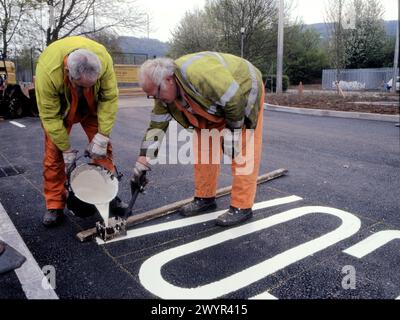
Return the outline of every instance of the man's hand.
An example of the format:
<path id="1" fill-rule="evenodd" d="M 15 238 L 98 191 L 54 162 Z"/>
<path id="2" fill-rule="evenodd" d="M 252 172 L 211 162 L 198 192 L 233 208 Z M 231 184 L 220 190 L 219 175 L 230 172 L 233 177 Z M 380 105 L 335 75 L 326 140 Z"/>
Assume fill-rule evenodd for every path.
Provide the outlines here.
<path id="1" fill-rule="evenodd" d="M 147 178 L 145 176 L 147 171 L 151 171 L 150 165 L 147 162 L 145 157 L 139 157 L 133 169 L 133 175 L 131 179 L 131 184 L 135 184 L 137 186 L 145 186 L 148 182 Z"/>
<path id="2" fill-rule="evenodd" d="M 63 152 L 63 158 L 65 166 L 65 173 L 67 174 L 74 169 L 76 157 L 77 157 L 78 151 L 69 149 L 69 150 Z"/>
<path id="3" fill-rule="evenodd" d="M 107 137 L 99 133 L 97 133 L 87 147 L 86 150 L 90 157 L 90 158 L 95 159 L 101 159 L 106 157 L 108 144 L 110 139 Z"/>

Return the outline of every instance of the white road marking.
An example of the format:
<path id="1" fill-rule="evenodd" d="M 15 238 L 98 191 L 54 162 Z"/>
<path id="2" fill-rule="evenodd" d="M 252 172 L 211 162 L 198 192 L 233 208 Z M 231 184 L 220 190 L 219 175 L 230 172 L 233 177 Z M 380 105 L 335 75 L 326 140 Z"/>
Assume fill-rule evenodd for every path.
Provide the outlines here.
<path id="1" fill-rule="evenodd" d="M 343 252 L 360 259 L 375 251 L 381 247 L 392 241 L 400 238 L 400 230 L 384 230 L 386 231 L 381 231 L 374 234 L 370 236 L 362 241 L 343 251 Z M 396 300 L 400 300 L 400 296 L 395 299 Z"/>
<path id="2" fill-rule="evenodd" d="M 355 234 L 361 227 L 361 220 L 350 213 L 333 208 L 314 206 L 316 207 L 305 207 L 293 209 L 270 217 L 221 232 L 217 234 L 176 247 L 168 249 L 153 256 L 146 260 L 142 265 L 139 272 L 139 278 L 142 285 L 150 292 L 163 299 L 214 299 L 235 291 L 262 279 L 296 262 L 337 243 Z M 320 213 L 333 215 L 341 219 L 343 223 L 337 229 L 320 237 L 288 250 L 253 266 L 218 281 L 194 288 L 182 288 L 169 283 L 162 277 L 161 270 L 164 265 L 173 260 L 220 244 L 227 241 L 248 235 L 312 213 Z"/>
<path id="3" fill-rule="evenodd" d="M 343 252 L 358 258 L 362 258 L 393 240 L 400 239 L 400 231 L 396 230 L 387 230 L 385 231 L 377 232 L 364 240 L 343 251 Z"/>
<path id="4" fill-rule="evenodd" d="M 248 299 L 251 300 L 278 300 L 278 298 L 267 292 L 263 292 L 265 293 L 262 293 L 258 295 L 254 296 Z"/>
<path id="5" fill-rule="evenodd" d="M 18 122 L 14 121 L 9 121 L 9 123 L 21 128 L 25 128 L 26 126 Z"/>
<path id="6" fill-rule="evenodd" d="M 27 299 L 58 299 L 58 297 L 54 290 L 50 288 L 46 290 L 42 288 L 42 283 L 44 276 L 44 274 L 24 242 L 11 220 L 8 216 L 1 203 L 0 204 L 0 231 L 1 239 L 20 253 L 26 257 L 26 261 L 20 268 L 15 270 L 15 272 L 21 284 Z"/>
<path id="7" fill-rule="evenodd" d="M 223 214 L 227 209 L 219 211 L 188 218 L 185 218 L 177 220 L 150 226 L 137 229 L 128 230 L 127 235 L 123 237 L 119 237 L 106 242 L 101 239 L 97 237 L 96 240 L 99 245 L 107 244 L 119 241 L 138 237 L 150 234 L 157 233 L 174 229 L 185 227 L 192 225 L 203 223 L 208 221 L 215 220 L 219 215 Z M 257 203 L 253 206 L 253 210 L 258 210 L 276 206 L 290 203 L 300 201 L 303 199 L 296 196 L 290 196 L 288 197 L 280 198 L 268 201 Z"/>

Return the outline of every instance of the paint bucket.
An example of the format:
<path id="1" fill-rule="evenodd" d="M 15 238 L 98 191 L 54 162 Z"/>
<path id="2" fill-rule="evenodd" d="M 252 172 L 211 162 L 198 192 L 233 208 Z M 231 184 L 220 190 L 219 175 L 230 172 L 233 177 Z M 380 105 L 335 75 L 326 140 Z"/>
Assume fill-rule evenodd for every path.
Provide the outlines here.
<path id="1" fill-rule="evenodd" d="M 108 207 L 110 202 L 117 196 L 118 190 L 118 178 L 107 169 L 99 165 L 89 163 L 91 164 L 83 164 L 77 167 L 70 173 L 68 181 L 69 187 L 69 193 L 67 201 L 67 208 L 79 217 L 87 217 L 92 215 L 99 211 L 105 221 L 108 220 Z"/>

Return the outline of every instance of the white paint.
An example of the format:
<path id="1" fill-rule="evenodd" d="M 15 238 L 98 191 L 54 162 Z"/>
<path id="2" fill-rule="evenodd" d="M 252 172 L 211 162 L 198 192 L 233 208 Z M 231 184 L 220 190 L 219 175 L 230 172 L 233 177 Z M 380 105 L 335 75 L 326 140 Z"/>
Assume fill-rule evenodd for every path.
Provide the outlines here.
<path id="1" fill-rule="evenodd" d="M 58 297 L 54 290 L 50 288 L 47 290 L 43 289 L 42 285 L 42 281 L 45 276 L 15 227 L 0 202 L 0 230 L 1 240 L 5 242 L 26 257 L 26 261 L 20 268 L 15 270 L 15 272 L 20 282 L 27 299 L 58 299 Z"/>
<path id="2" fill-rule="evenodd" d="M 77 174 L 72 173 L 71 178 L 71 187 L 77 197 L 81 200 L 87 203 L 96 205 L 97 204 L 103 204 L 111 202 L 116 196 L 118 192 L 118 179 L 111 179 L 111 175 L 108 174 L 106 170 L 102 170 L 100 167 L 96 166 L 84 165 L 84 166 L 77 168 Z"/>
<path id="3" fill-rule="evenodd" d="M 14 121 L 9 121 L 9 123 L 16 126 L 21 128 L 25 128 L 26 126 L 18 122 Z"/>
<path id="4" fill-rule="evenodd" d="M 107 227 L 109 226 L 109 203 L 104 203 L 106 204 L 95 204 L 96 207 L 100 214 L 103 219 L 104 223 L 104 226 Z"/>
<path id="5" fill-rule="evenodd" d="M 94 166 L 86 164 L 74 170 L 71 175 L 71 187 L 77 198 L 87 203 L 95 205 L 103 219 L 105 226 L 108 227 L 109 211 L 109 204 L 116 196 L 118 192 L 118 180 L 112 177 L 111 173 L 109 171 L 98 166 Z"/>
<path id="6" fill-rule="evenodd" d="M 249 300 L 278 300 L 278 298 L 267 292 L 263 292 L 265 293 L 262 293 L 253 297 L 249 298 Z"/>
<path id="7" fill-rule="evenodd" d="M 186 218 L 150 226 L 137 229 L 133 229 L 128 231 L 126 236 L 116 238 L 106 242 L 99 238 L 96 238 L 97 243 L 101 245 L 142 236 L 160 232 L 167 231 L 174 229 L 181 228 L 214 220 L 220 215 L 224 213 L 227 210 L 223 210 L 211 213 L 199 215 L 194 217 Z M 287 197 L 281 198 L 257 203 L 253 206 L 253 211 L 281 205 L 295 202 L 303 200 L 302 198 L 295 196 L 291 196 Z"/>
<path id="8" fill-rule="evenodd" d="M 139 278 L 143 286 L 158 297 L 166 299 L 210 299 L 217 298 L 247 286 L 268 276 L 294 263 L 341 241 L 355 234 L 360 228 L 361 222 L 356 216 L 341 210 L 325 207 L 303 207 L 294 209 L 257 221 L 221 232 L 217 234 L 173 248 L 166 250 L 151 257 L 142 264 L 139 273 Z M 230 240 L 245 236 L 258 231 L 307 215 L 313 213 L 321 213 L 333 215 L 342 220 L 342 225 L 335 230 L 320 237 L 288 250 L 251 267 L 218 281 L 194 288 L 184 288 L 173 285 L 164 280 L 161 274 L 161 268 L 167 263 L 173 260 L 217 245 Z"/>
<path id="9" fill-rule="evenodd" d="M 343 251 L 343 252 L 358 258 L 362 258 L 393 240 L 400 239 L 400 231 L 396 230 L 385 230 L 387 231 L 382 231 L 374 234 L 353 246 Z"/>
<path id="10" fill-rule="evenodd" d="M 360 259 L 375 251 L 381 247 L 392 241 L 400 238 L 400 230 L 384 230 L 386 231 L 381 231 L 374 234 L 370 236 L 362 241 L 343 251 L 345 253 Z M 400 301 L 400 296 L 395 299 Z"/>

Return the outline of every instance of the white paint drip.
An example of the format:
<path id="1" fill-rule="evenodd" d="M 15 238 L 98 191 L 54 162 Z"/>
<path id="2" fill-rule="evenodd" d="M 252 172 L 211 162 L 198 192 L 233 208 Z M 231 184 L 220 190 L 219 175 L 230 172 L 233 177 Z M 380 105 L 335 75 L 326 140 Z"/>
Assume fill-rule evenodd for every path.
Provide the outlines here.
<path id="1" fill-rule="evenodd" d="M 104 222 L 104 226 L 107 227 L 108 227 L 109 223 L 109 203 L 104 203 L 106 204 L 95 204 L 96 207 L 102 217 Z"/>
<path id="2" fill-rule="evenodd" d="M 329 247 L 355 234 L 361 227 L 361 220 L 350 213 L 333 208 L 325 207 L 304 207 L 294 209 L 257 221 L 221 232 L 217 234 L 176 247 L 166 250 L 151 257 L 142 264 L 139 273 L 139 280 L 145 288 L 159 297 L 166 299 L 214 299 L 243 288 L 272 274 L 294 263 Z M 343 223 L 337 229 L 322 236 L 295 247 L 237 273 L 215 282 L 194 288 L 185 288 L 179 287 L 165 281 L 161 274 L 162 267 L 172 260 L 218 245 L 224 242 L 254 233 L 271 227 L 313 213 L 320 213 L 333 215 L 341 219 Z"/>
<path id="3" fill-rule="evenodd" d="M 126 236 L 113 239 L 106 242 L 99 238 L 96 238 L 97 243 L 101 245 L 142 236 L 185 227 L 193 225 L 207 222 L 216 219 L 219 215 L 223 214 L 226 210 L 219 211 L 188 218 L 185 218 L 177 220 L 145 227 L 134 229 L 129 230 Z M 254 211 L 267 208 L 291 203 L 302 200 L 302 198 L 295 196 L 290 196 L 288 197 L 280 198 L 262 202 L 254 204 L 253 209 Z"/>
<path id="4" fill-rule="evenodd" d="M 387 230 L 385 231 L 378 232 L 374 234 L 353 246 L 343 251 L 345 253 L 353 256 L 358 258 L 362 258 L 369 254 L 388 243 L 396 239 L 400 239 L 400 230 Z"/>

